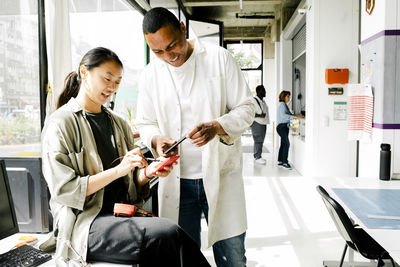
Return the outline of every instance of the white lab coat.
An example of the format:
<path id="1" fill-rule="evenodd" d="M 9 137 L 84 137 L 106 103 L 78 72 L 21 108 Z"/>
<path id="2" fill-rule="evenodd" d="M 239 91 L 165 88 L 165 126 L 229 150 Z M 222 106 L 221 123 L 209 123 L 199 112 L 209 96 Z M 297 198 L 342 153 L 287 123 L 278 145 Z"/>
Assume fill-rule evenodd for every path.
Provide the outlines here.
<path id="1" fill-rule="evenodd" d="M 222 136 L 217 136 L 206 145 L 202 147 L 202 162 L 203 182 L 209 206 L 208 247 L 218 241 L 245 233 L 247 227 L 246 207 L 242 171 L 242 158 L 240 136 L 250 125 L 254 121 L 255 107 L 251 93 L 241 72 L 234 59 L 228 51 L 220 47 L 214 46 L 204 46 L 196 40 L 195 45 L 200 49 L 196 52 L 194 81 L 189 94 L 195 124 L 215 120 L 219 122 L 228 135 Z M 177 140 L 184 134 L 181 129 L 181 115 L 179 99 L 166 63 L 156 58 L 145 68 L 140 81 L 136 123 L 145 146 L 151 147 L 151 139 L 156 135 L 165 135 Z M 159 189 L 159 215 L 178 222 L 180 191 L 180 168 L 177 164 L 167 178 L 160 178 Z"/>

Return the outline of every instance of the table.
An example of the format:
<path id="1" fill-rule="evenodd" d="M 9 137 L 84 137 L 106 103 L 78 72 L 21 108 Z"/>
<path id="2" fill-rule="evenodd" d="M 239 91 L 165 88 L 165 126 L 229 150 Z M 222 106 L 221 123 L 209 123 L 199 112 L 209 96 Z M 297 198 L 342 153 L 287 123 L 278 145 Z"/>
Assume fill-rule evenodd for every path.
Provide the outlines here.
<path id="1" fill-rule="evenodd" d="M 388 181 L 382 181 L 377 178 L 373 179 L 372 178 L 338 177 L 327 177 L 323 178 L 315 178 L 316 183 L 324 187 L 331 196 L 342 205 L 348 215 L 373 238 L 384 248 L 385 248 L 392 257 L 397 263 L 400 263 L 400 230 L 392 229 L 373 229 L 366 227 L 360 218 L 354 214 L 346 204 L 335 193 L 331 188 L 363 189 L 400 189 L 400 181 L 396 180 Z"/>
<path id="2" fill-rule="evenodd" d="M 6 252 L 14 247 L 14 245 L 20 242 L 18 239 L 22 236 L 34 236 L 38 238 L 38 242 L 33 246 L 37 248 L 38 248 L 38 245 L 45 241 L 49 236 L 50 234 L 25 233 L 24 233 L 17 233 L 1 240 L 0 241 L 0 254 Z M 97 263 L 93 263 L 89 264 L 92 266 L 99 267 L 122 267 L 133 266 L 131 265 L 117 264 L 102 262 L 95 262 Z M 40 267 L 53 267 L 57 264 L 56 263 L 54 258 L 49 261 L 40 265 Z"/>

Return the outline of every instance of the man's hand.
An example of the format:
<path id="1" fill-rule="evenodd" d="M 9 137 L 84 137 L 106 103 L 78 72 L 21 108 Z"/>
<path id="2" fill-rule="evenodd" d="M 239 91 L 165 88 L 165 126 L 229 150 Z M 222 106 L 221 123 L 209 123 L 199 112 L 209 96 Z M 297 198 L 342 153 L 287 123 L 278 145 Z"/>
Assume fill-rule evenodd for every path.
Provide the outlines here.
<path id="1" fill-rule="evenodd" d="M 168 153 L 168 155 L 167 155 L 163 152 L 165 151 L 176 142 L 175 140 L 169 137 L 165 136 L 154 136 L 152 140 L 152 145 L 153 149 L 155 149 L 158 155 L 162 157 L 168 157 L 173 156 L 178 154 L 178 148 L 175 149 Z"/>
<path id="2" fill-rule="evenodd" d="M 204 146 L 218 134 L 218 135 L 222 135 L 226 134 L 225 130 L 222 127 L 217 121 L 212 121 L 205 123 L 201 123 L 196 126 L 188 133 L 187 137 L 191 139 L 192 139 L 192 143 L 199 147 Z"/>

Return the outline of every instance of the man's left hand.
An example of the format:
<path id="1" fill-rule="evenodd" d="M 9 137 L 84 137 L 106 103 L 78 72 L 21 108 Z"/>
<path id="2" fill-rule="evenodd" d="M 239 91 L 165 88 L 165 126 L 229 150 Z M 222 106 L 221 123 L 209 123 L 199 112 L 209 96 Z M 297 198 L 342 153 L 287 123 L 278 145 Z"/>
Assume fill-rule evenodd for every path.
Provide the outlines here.
<path id="1" fill-rule="evenodd" d="M 213 121 L 205 123 L 201 123 L 196 126 L 188 133 L 187 137 L 191 139 L 192 139 L 192 143 L 199 147 L 206 145 L 209 141 L 213 139 L 217 134 L 222 135 L 226 134 L 226 133 L 220 124 L 216 121 Z"/>

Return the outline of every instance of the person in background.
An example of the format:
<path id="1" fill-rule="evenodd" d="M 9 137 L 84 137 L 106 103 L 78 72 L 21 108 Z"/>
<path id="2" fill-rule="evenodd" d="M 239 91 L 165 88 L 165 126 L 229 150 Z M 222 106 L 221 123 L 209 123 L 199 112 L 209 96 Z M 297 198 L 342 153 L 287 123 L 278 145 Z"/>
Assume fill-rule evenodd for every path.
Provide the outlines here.
<path id="1" fill-rule="evenodd" d="M 103 106 L 110 97 L 117 91 L 122 78 L 123 65 L 117 55 L 109 49 L 98 47 L 87 52 L 80 63 L 78 72 L 72 72 L 66 77 L 64 91 L 60 96 L 58 103 L 65 103 L 49 117 L 42 133 L 42 149 L 43 173 L 51 193 L 50 206 L 54 221 L 54 235 L 40 247 L 46 251 L 56 248 L 56 264 L 72 259 L 86 266 L 86 261 L 101 261 L 124 264 L 138 263 L 142 266 L 209 266 L 197 245 L 179 226 L 165 218 L 125 217 L 113 217 L 113 208 L 115 203 L 133 204 L 141 206 L 149 192 L 149 181 L 155 176 L 165 177 L 172 171 L 172 166 L 166 166 L 164 171 L 156 171 L 160 163 L 154 162 L 148 165 L 139 148 L 135 146 L 132 132 L 128 123 L 114 112 Z"/>
<path id="2" fill-rule="evenodd" d="M 165 156 L 165 150 L 183 136 L 189 138 L 179 146 L 180 161 L 177 167 L 172 170 L 169 176 L 161 180 L 159 186 L 159 204 L 160 216 L 173 219 L 194 239 L 200 248 L 201 219 L 203 212 L 208 223 L 208 246 L 213 246 L 214 258 L 218 266 L 241 267 L 246 265 L 245 248 L 245 235 L 247 228 L 246 207 L 242 169 L 241 136 L 254 120 L 255 108 L 251 93 L 241 71 L 232 55 L 222 47 L 202 44 L 197 40 L 186 40 L 186 26 L 165 8 L 153 8 L 146 13 L 143 20 L 143 31 L 146 42 L 157 57 L 146 66 L 142 74 L 139 91 L 136 122 L 144 144 L 151 148 L 154 155 Z M 178 154 L 178 148 L 169 154 Z"/>
<path id="3" fill-rule="evenodd" d="M 266 164 L 266 160 L 262 158 L 262 150 L 267 128 L 267 124 L 269 124 L 269 116 L 268 107 L 264 99 L 266 95 L 265 89 L 263 85 L 258 85 L 256 88 L 256 95 L 254 99 L 256 103 L 256 110 L 254 122 L 251 126 L 252 134 L 254 142 L 254 152 L 253 154 L 255 163 L 258 164 L 262 164 L 262 165 Z"/>
<path id="4" fill-rule="evenodd" d="M 291 93 L 288 91 L 282 91 L 279 95 L 279 102 L 277 110 L 277 129 L 276 127 L 278 133 L 281 138 L 281 142 L 278 155 L 278 166 L 281 166 L 287 169 L 291 169 L 291 165 L 288 162 L 288 155 L 290 144 L 288 134 L 289 136 L 289 125 L 290 121 L 294 118 L 305 118 L 301 115 L 295 115 L 291 113 L 287 104 L 290 100 Z"/>

